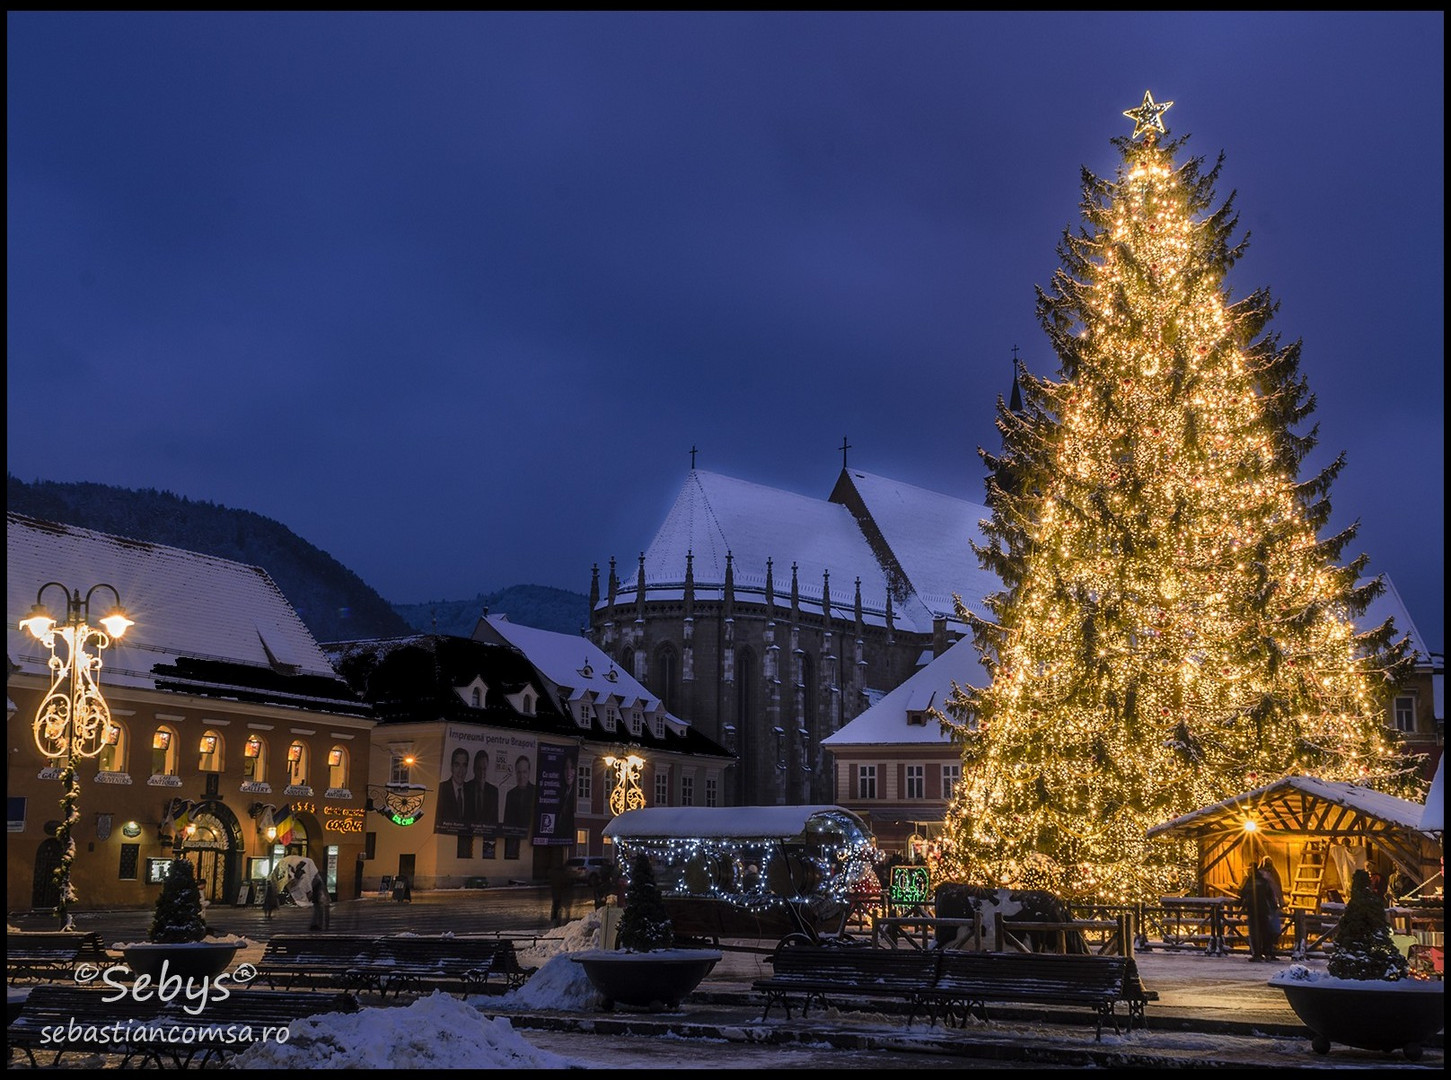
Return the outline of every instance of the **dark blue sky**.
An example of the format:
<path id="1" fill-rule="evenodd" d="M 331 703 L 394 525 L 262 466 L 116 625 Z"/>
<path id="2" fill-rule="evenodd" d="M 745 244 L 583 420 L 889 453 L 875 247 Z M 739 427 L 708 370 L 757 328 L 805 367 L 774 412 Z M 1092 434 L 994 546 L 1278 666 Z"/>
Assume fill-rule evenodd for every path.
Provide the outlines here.
<path id="1" fill-rule="evenodd" d="M 980 444 L 996 449 L 993 400 L 1008 389 L 1012 346 L 1040 374 L 1057 368 L 1034 314 L 1034 286 L 1048 284 L 1064 227 L 1077 224 L 1081 166 L 1111 177 L 1127 110 L 1151 90 L 1195 155 L 1227 154 L 1219 195 L 1234 191 L 1251 247 L 1229 280 L 1236 297 L 1266 285 L 1281 305 L 1273 329 L 1300 339 L 1322 439 L 1311 468 L 1345 450 L 1350 463 L 1332 491 L 1336 527 L 1362 520 L 1352 549 L 1391 575 L 1432 648 L 1444 645 L 1444 13 L 1315 13 L 123 14 L 10 12 L 8 28 L 8 469 L 21 478 L 152 487 L 266 514 L 331 553 L 396 603 L 458 598 L 525 581 L 584 591 L 592 563 L 634 566 L 699 449 L 700 467 L 825 498 L 840 466 L 843 435 L 857 467 L 981 502 Z"/>

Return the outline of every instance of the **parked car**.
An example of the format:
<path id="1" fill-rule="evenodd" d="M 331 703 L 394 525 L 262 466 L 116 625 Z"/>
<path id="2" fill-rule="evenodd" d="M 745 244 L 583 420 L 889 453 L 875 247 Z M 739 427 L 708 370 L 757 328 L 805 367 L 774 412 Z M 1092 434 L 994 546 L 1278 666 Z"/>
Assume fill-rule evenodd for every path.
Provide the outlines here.
<path id="1" fill-rule="evenodd" d="M 566 871 L 571 881 L 586 883 L 592 888 L 597 887 L 603 876 L 613 871 L 614 861 L 613 856 L 587 856 L 570 858 L 565 864 Z"/>

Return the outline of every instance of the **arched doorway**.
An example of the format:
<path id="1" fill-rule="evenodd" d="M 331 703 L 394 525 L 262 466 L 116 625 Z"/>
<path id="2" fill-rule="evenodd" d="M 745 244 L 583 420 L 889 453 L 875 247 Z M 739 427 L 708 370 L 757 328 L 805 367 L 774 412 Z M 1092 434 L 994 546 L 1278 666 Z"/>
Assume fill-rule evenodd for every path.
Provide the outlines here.
<path id="1" fill-rule="evenodd" d="M 56 875 L 61 863 L 61 845 L 54 837 L 42 841 L 38 847 L 35 859 L 32 898 L 32 907 L 39 909 L 53 909 L 59 905 L 59 887 Z"/>
<path id="2" fill-rule="evenodd" d="M 233 812 L 218 800 L 200 803 L 191 813 L 189 827 L 182 840 L 181 854 L 191 862 L 204 899 L 211 903 L 230 903 L 236 895 L 241 876 L 243 850 L 241 829 Z"/>

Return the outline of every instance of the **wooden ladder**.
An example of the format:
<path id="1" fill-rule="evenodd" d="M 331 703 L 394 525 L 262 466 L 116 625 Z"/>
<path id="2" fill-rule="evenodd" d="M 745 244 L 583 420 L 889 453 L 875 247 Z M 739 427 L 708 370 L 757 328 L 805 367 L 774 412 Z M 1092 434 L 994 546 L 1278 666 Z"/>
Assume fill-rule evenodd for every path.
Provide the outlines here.
<path id="1" fill-rule="evenodd" d="M 1319 906 L 1322 880 L 1326 869 L 1326 851 L 1324 841 L 1311 841 L 1306 843 L 1286 900 L 1288 908 L 1316 912 Z"/>

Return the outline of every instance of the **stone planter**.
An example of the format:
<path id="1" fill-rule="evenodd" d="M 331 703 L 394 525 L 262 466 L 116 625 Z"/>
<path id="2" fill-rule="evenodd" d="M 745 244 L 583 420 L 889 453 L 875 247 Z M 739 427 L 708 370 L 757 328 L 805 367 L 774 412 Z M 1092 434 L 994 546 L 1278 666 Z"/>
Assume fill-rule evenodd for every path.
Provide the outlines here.
<path id="1" fill-rule="evenodd" d="M 610 1010 L 617 1004 L 654 1009 L 673 1009 L 706 977 L 722 957 L 721 951 L 674 949 L 644 953 L 604 950 L 592 950 L 574 954 L 571 959 L 582 966 L 591 984 L 601 996 L 603 1009 Z"/>
<path id="2" fill-rule="evenodd" d="M 1404 980 L 1393 982 L 1360 981 L 1339 979 L 1311 981 L 1289 979 L 1281 976 L 1269 981 L 1284 992 L 1290 1007 L 1313 1034 L 1311 1046 L 1317 1054 L 1327 1054 L 1334 1043 L 1361 1049 L 1391 1052 L 1400 1049 L 1410 1061 L 1420 1060 L 1423 1043 L 1444 1028 L 1444 983 L 1432 980 Z"/>
<path id="3" fill-rule="evenodd" d="M 148 975 L 154 980 L 173 976 L 195 979 L 215 977 L 226 970 L 241 947 L 241 943 L 204 941 L 189 943 L 144 943 L 128 944 L 121 950 L 126 963 L 137 976 Z"/>

